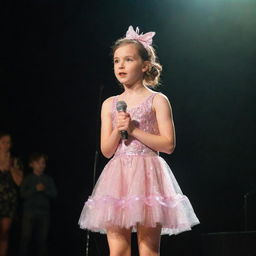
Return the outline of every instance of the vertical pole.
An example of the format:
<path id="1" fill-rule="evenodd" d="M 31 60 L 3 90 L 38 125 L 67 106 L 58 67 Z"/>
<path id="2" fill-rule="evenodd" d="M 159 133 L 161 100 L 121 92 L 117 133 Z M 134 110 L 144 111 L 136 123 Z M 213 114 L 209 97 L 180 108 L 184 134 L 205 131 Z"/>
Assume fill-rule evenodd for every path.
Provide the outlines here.
<path id="1" fill-rule="evenodd" d="M 248 194 L 247 192 L 244 196 L 244 230 L 247 231 L 248 229 Z"/>
<path id="2" fill-rule="evenodd" d="M 94 186 L 96 182 L 96 174 L 98 161 L 99 153 L 99 138 L 100 124 L 99 120 L 101 109 L 101 105 L 102 95 L 104 87 L 104 85 L 102 85 L 100 86 L 98 102 L 97 114 L 96 131 L 95 145 L 96 147 L 94 160 L 93 177 L 92 185 Z M 86 245 L 85 252 L 86 256 L 89 256 L 89 248 L 90 236 L 90 232 L 91 231 L 87 230 L 86 241 Z"/>

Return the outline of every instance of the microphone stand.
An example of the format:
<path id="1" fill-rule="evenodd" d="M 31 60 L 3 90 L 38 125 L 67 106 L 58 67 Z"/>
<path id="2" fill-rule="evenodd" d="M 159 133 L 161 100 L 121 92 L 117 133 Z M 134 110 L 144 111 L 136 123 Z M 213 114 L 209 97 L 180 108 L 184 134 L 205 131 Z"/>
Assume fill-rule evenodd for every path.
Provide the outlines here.
<path id="1" fill-rule="evenodd" d="M 100 121 L 99 123 L 100 117 L 99 119 L 101 106 L 102 95 L 104 87 L 104 85 L 101 85 L 100 87 L 99 94 L 97 112 L 96 129 L 96 137 L 95 135 L 96 140 L 95 143 L 96 147 L 95 151 L 94 160 L 93 174 L 92 187 L 94 187 L 96 180 L 96 176 L 97 168 L 99 153 L 99 131 Z M 89 256 L 89 248 L 90 236 L 90 232 L 91 231 L 87 230 L 86 241 L 86 256 Z"/>

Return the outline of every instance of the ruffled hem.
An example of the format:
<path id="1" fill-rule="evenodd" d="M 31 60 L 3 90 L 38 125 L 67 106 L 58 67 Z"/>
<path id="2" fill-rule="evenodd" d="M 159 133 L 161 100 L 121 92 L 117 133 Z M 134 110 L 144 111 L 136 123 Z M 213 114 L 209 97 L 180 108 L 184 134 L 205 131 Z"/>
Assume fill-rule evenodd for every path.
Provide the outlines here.
<path id="1" fill-rule="evenodd" d="M 174 197 L 168 197 L 156 195 L 146 196 L 148 197 L 134 196 L 119 199 L 109 196 L 105 196 L 100 198 L 90 197 L 87 202 L 86 202 L 79 220 L 79 224 L 82 229 L 88 229 L 95 232 L 106 233 L 106 230 L 110 227 L 132 228 L 132 232 L 136 232 L 136 228 L 138 224 L 150 227 L 156 227 L 158 224 L 162 226 L 161 235 L 165 234 L 169 235 L 176 234 L 186 231 L 191 230 L 191 227 L 200 223 L 193 213 L 193 210 L 187 197 L 183 195 L 178 194 Z"/>
<path id="2" fill-rule="evenodd" d="M 176 195 L 176 198 L 163 196 L 156 195 L 152 195 L 150 196 L 134 196 L 118 199 L 119 198 L 114 198 L 110 196 L 106 196 L 99 198 L 95 198 L 89 197 L 88 201 L 85 204 L 90 208 L 95 208 L 102 207 L 103 203 L 108 205 L 110 204 L 115 207 L 125 208 L 130 207 L 136 202 L 138 202 L 152 207 L 158 205 L 164 206 L 170 208 L 175 208 L 179 201 L 183 200 L 187 200 L 187 197 L 183 195 Z"/>
<path id="3" fill-rule="evenodd" d="M 85 204 L 79 220 L 79 224 L 81 228 L 97 232 L 105 233 L 108 228 L 115 226 L 128 229 L 131 228 L 135 231 L 138 224 L 150 227 L 162 226 L 162 234 L 169 234 L 167 235 L 177 234 L 191 229 L 191 227 L 199 223 L 188 198 L 183 194 L 171 170 L 166 162 L 160 156 L 131 156 L 127 155 L 120 157 L 117 156 L 111 159 L 104 169 L 96 184 L 92 195 Z"/>

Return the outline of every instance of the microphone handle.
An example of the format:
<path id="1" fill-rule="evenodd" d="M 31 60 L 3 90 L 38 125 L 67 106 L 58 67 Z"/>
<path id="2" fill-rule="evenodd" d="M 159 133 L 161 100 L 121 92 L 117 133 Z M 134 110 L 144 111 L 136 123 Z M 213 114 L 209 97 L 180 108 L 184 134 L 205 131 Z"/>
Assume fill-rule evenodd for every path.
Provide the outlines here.
<path id="1" fill-rule="evenodd" d="M 120 131 L 121 139 L 125 141 L 126 140 L 128 140 L 128 132 L 124 130 L 122 131 Z M 126 106 L 125 108 L 119 109 L 118 112 L 126 112 Z"/>
<path id="2" fill-rule="evenodd" d="M 127 140 L 128 138 L 128 132 L 126 131 L 120 131 L 120 133 L 122 140 Z"/>

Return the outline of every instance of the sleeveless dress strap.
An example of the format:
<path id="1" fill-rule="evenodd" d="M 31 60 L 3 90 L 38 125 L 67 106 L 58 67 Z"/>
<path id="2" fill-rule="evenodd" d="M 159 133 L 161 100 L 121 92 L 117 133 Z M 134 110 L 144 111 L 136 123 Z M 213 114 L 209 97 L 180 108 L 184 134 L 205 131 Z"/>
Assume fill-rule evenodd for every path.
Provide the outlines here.
<path id="1" fill-rule="evenodd" d="M 112 113 L 116 110 L 116 106 L 117 100 L 119 95 L 117 95 L 113 97 L 112 106 Z"/>
<path id="2" fill-rule="evenodd" d="M 148 100 L 150 104 L 150 105 L 152 109 L 154 97 L 158 94 L 161 94 L 158 92 L 153 92 L 152 95 L 149 96 Z"/>

